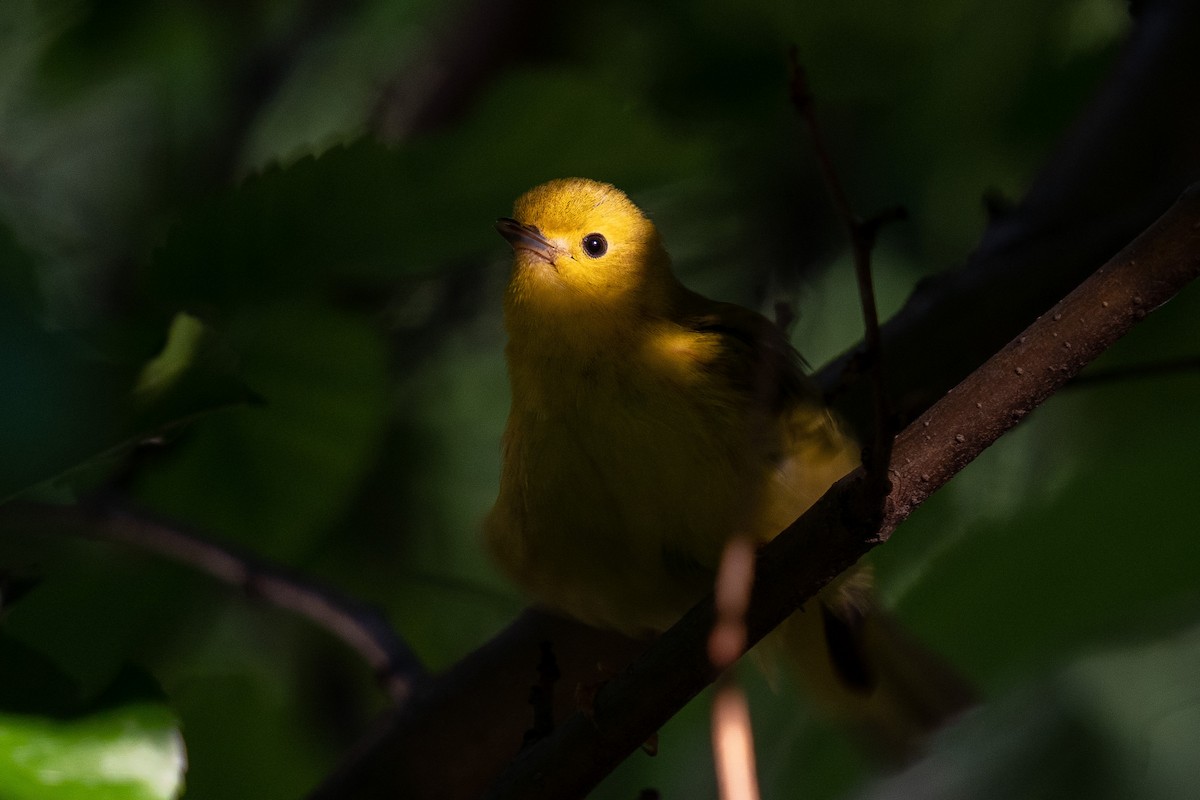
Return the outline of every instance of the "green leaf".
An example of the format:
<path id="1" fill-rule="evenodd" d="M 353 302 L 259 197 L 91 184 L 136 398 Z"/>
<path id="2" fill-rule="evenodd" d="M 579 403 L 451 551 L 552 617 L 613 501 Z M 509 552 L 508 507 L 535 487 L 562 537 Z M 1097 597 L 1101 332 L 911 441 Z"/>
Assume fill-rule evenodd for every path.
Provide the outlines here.
<path id="1" fill-rule="evenodd" d="M 282 166 L 273 166 L 185 213 L 141 275 L 145 294 L 188 308 L 230 310 L 323 289 L 338 279 L 376 280 L 430 274 L 449 261 L 488 252 L 504 259 L 504 247 L 492 230 L 492 220 L 507 213 L 516 196 L 538 182 L 564 175 L 590 175 L 635 189 L 640 182 L 699 169 L 712 152 L 699 141 L 680 138 L 644 107 L 630 107 L 613 88 L 580 73 L 558 75 L 519 74 L 506 80 L 463 128 L 443 137 L 419 139 L 396 150 L 366 139 Z M 547 97 L 534 111 L 514 119 L 510 109 L 536 95 Z"/>
<path id="2" fill-rule="evenodd" d="M 173 319 L 168 334 L 167 341 L 161 352 L 144 366 L 139 375 L 134 391 L 144 396 L 154 397 L 160 395 L 174 384 L 194 361 L 204 337 L 204 325 L 192 315 L 180 313 Z"/>
<path id="3" fill-rule="evenodd" d="M 32 316 L 0 300 L 0 407 L 0 451 L 6 455 L 0 467 L 0 501 L 45 483 L 108 468 L 115 456 L 143 440 L 200 414 L 255 399 L 238 378 L 235 363 L 218 338 L 195 318 L 179 314 L 171 324 L 162 351 L 142 367 L 104 358 L 79 338 L 46 329 Z"/>
<path id="4" fill-rule="evenodd" d="M 156 800 L 180 796 L 186 763 L 184 744 L 173 713 L 161 704 L 142 702 L 105 710 L 75 719 L 61 720 L 38 716 L 0 713 L 0 795 L 10 800 L 84 800 Z"/>
<path id="5" fill-rule="evenodd" d="M 238 316 L 230 325 L 229 337 L 240 358 L 244 376 L 264 402 L 257 407 L 234 409 L 192 430 L 166 460 L 144 476 L 138 491 L 144 501 L 158 510 L 218 535 L 256 544 L 276 554 L 304 549 L 341 508 L 374 458 L 388 408 L 386 354 L 380 339 L 367 323 L 308 300 L 277 305 Z"/>
<path id="6" fill-rule="evenodd" d="M 241 381 L 236 355 L 221 336 L 194 316 L 184 313 L 177 313 L 170 324 L 165 342 L 160 352 L 142 367 L 133 389 L 134 415 L 130 428 L 135 431 L 154 431 L 163 429 L 206 412 L 235 405 L 261 402 L 260 398 Z"/>
<path id="7" fill-rule="evenodd" d="M 246 180 L 242 185 L 191 210 L 173 230 L 144 273 L 143 289 L 150 296 L 192 308 L 232 309 L 248 304 L 301 294 L 327 281 L 330 276 L 344 271 L 387 271 L 392 264 L 407 263 L 404 212 L 413 201 L 405 196 L 406 167 L 396 154 L 377 144 L 362 142 L 353 146 L 332 150 L 319 158 L 307 157 L 285 168 L 276 166 Z"/>

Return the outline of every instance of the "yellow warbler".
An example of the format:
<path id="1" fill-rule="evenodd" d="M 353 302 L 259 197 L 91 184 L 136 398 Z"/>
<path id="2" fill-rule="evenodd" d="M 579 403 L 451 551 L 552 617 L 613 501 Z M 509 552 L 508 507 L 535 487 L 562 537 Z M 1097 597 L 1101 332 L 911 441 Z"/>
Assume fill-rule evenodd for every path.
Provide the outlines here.
<path id="1" fill-rule="evenodd" d="M 799 357 L 776 326 L 752 310 L 702 297 L 679 284 L 654 224 L 620 191 L 606 183 L 567 178 L 540 185 L 516 200 L 513 217 L 499 220 L 496 227 L 515 249 L 514 266 L 504 302 L 512 402 L 504 440 L 500 494 L 485 524 L 485 541 L 498 564 L 538 602 L 588 623 L 636 635 L 664 630 L 711 588 L 724 546 L 736 534 L 767 541 L 808 508 L 834 481 L 858 465 L 858 447 L 841 429 L 802 374 Z M 961 693 L 925 653 L 908 641 L 872 606 L 869 573 L 861 571 L 832 585 L 781 628 L 783 644 L 825 707 L 895 748 L 906 749 L 917 734 L 960 706 Z M 875 649 L 901 649 L 903 657 L 873 658 Z"/>

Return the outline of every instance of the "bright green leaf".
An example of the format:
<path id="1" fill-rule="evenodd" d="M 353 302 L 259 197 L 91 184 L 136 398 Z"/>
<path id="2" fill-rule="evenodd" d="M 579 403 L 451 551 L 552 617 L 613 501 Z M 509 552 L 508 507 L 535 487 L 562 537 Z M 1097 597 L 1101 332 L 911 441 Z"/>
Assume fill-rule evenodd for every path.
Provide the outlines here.
<path id="1" fill-rule="evenodd" d="M 176 382 L 193 362 L 204 336 L 204 326 L 197 318 L 181 312 L 173 319 L 169 329 L 166 343 L 160 353 L 145 365 L 139 374 L 134 390 L 137 394 L 151 398 L 160 395 Z"/>
<path id="2" fill-rule="evenodd" d="M 11 800 L 156 800 L 176 797 L 181 793 L 186 763 L 184 744 L 173 714 L 161 704 L 139 703 L 102 711 L 78 719 L 60 720 L 36 716 L 0 714 L 0 795 Z"/>

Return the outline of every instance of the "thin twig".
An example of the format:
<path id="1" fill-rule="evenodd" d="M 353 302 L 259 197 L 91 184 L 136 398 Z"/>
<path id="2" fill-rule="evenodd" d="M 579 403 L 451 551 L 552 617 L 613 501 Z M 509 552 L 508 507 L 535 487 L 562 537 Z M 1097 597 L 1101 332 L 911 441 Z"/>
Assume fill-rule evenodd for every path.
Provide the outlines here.
<path id="1" fill-rule="evenodd" d="M 759 792 L 754 755 L 752 726 L 748 705 L 744 694 L 727 673 L 718 683 L 713 702 L 713 722 L 714 758 L 717 775 L 718 795 L 721 800 L 758 800 Z"/>
<path id="2" fill-rule="evenodd" d="M 721 800 L 756 800 L 759 796 L 753 748 L 752 725 L 746 700 L 731 672 L 726 672 L 717 689 L 712 708 L 713 751 Z M 754 581 L 755 545 L 748 537 L 736 536 L 727 543 L 721 558 L 714 587 L 714 606 L 715 618 L 708 642 L 708 656 L 713 668 L 719 671 L 725 670 L 735 662 L 746 649 L 747 635 L 745 616 L 749 606 Z"/>
<path id="3" fill-rule="evenodd" d="M 837 214 L 845 227 L 850 240 L 864 325 L 865 357 L 873 385 L 874 425 L 872 444 L 864 458 L 864 463 L 871 486 L 872 507 L 882 516 L 882 501 L 889 491 L 888 474 L 894 438 L 886 388 L 880 327 L 871 270 L 871 255 L 880 229 L 888 223 L 906 218 L 905 209 L 898 207 L 890 208 L 864 221 L 855 212 L 835 167 L 815 110 L 815 100 L 794 46 L 789 51 L 791 70 L 790 90 L 792 102 L 809 129 L 813 147 L 824 183 Z"/>
<path id="4" fill-rule="evenodd" d="M 723 670 L 733 664 L 745 649 L 746 634 L 744 617 L 750 598 L 753 585 L 755 544 L 745 536 L 736 536 L 727 543 L 720 561 L 714 587 L 716 618 L 709 640 L 708 648 L 710 661 L 716 669 Z"/>
<path id="5" fill-rule="evenodd" d="M 89 538 L 123 544 L 187 566 L 241 589 L 246 595 L 302 616 L 337 638 L 360 655 L 374 673 L 379 684 L 397 704 L 405 701 L 425 672 L 417 657 L 377 610 L 328 587 L 321 586 L 224 545 L 216 543 L 172 525 L 133 512 L 113 508 L 13 503 L 0 508 L 0 529 L 46 533 L 77 533 Z"/>

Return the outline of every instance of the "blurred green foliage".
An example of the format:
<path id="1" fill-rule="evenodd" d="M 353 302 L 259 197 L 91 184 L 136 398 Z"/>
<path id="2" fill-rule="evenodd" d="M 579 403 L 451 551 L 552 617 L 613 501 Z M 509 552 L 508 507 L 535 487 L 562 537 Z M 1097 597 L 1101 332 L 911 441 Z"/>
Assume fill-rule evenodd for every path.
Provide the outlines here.
<path id="1" fill-rule="evenodd" d="M 19 0 L 0 4 L 0 491 L 69 500 L 105 491 L 329 582 L 382 607 L 430 667 L 443 668 L 486 639 L 522 605 L 481 555 L 476 530 L 494 495 L 506 398 L 499 305 L 508 256 L 490 226 L 521 191 L 549 177 L 578 174 L 617 182 L 655 216 L 686 283 L 745 304 L 798 296 L 797 345 L 817 365 L 860 338 L 853 286 L 841 241 L 786 94 L 786 47 L 797 44 L 851 195 L 864 211 L 903 202 L 913 221 L 887 231 L 877 257 L 882 307 L 894 311 L 918 278 L 961 261 L 984 227 L 983 191 L 1018 195 L 1113 59 L 1128 25 L 1121 0 L 830 2 L 516 4 L 492 47 L 474 49 L 473 10 L 418 1 L 182 3 Z M 875 559 L 885 593 L 902 618 L 1000 701 L 949 733 L 928 770 L 979 789 L 974 796 L 1095 796 L 1100 765 L 1118 788 L 1154 784 L 1155 797 L 1185 797 L 1196 699 L 1178 687 L 1196 660 L 1194 636 L 1178 634 L 1200 618 L 1200 543 L 1189 502 L 1200 461 L 1200 382 L 1190 374 L 1065 392 L 938 494 Z M 188 755 L 188 798 L 295 797 L 320 779 L 383 703 L 361 664 L 304 623 L 233 598 L 231 590 L 113 545 L 4 533 L 0 573 L 41 580 L 6 612 L 0 652 L 9 653 L 0 729 L 89 770 L 103 747 L 148 748 L 140 768 L 163 766 L 179 720 Z M 849 744 L 747 669 L 766 797 L 898 796 L 914 785 L 933 797 L 927 773 L 862 790 L 871 770 Z M 712 796 L 706 701 L 702 697 L 665 728 L 658 759 L 634 755 L 595 795 L 625 799 L 652 785 L 666 797 Z M 1195 289 L 1157 314 L 1105 359 L 1111 365 L 1194 351 Z M 66 706 L 99 698 L 129 663 L 154 675 L 167 706 L 129 701 L 95 717 L 59 718 Z M 4 796 L 73 797 L 17 788 L 17 773 L 0 775 Z M 384 111 L 410 122 L 378 141 Z"/>
<path id="2" fill-rule="evenodd" d="M 183 788 L 187 757 L 176 713 L 166 705 L 148 677 L 129 668 L 123 669 L 95 699 L 82 701 L 79 686 L 44 657 L 8 635 L 0 636 L 0 674 L 4 688 L 0 692 L 0 794 L 13 800 L 92 798 L 115 800 L 164 800 L 178 796 Z"/>
<path id="3" fill-rule="evenodd" d="M 172 713 L 163 705 L 127 704 L 121 708 L 70 721 L 55 721 L 34 716 L 0 714 L 0 793 L 14 800 L 156 800 L 179 796 L 185 764 L 183 744 Z"/>

